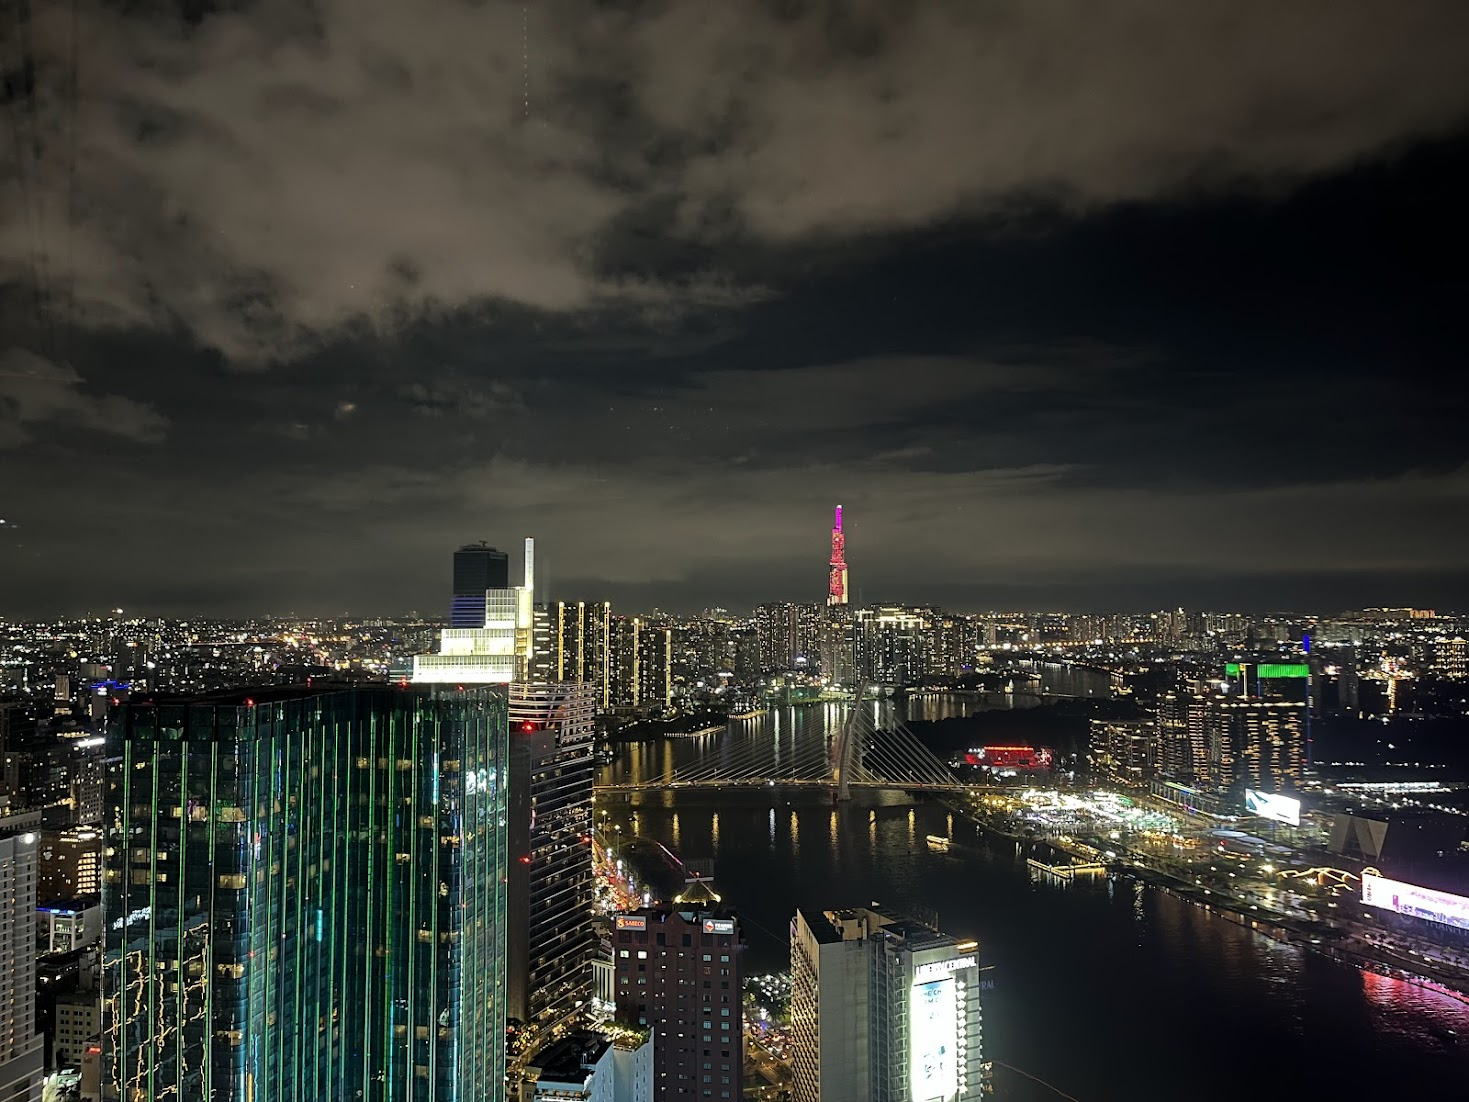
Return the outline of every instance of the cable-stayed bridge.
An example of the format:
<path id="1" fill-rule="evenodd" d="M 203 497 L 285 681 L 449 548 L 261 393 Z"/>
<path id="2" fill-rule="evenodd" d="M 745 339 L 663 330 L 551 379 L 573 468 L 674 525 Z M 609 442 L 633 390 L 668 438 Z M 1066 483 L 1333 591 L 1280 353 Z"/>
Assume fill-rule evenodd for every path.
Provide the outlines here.
<path id="1" fill-rule="evenodd" d="M 700 740 L 696 751 L 681 755 L 667 754 L 651 768 L 644 768 L 637 776 L 598 787 L 632 791 L 667 789 L 792 786 L 830 789 L 839 800 L 849 798 L 853 790 L 876 789 L 959 791 L 968 787 L 957 780 L 951 769 L 921 742 L 908 727 L 889 710 L 859 699 L 850 705 L 828 705 L 845 710 L 843 721 L 824 725 L 821 729 L 751 736 L 740 733 L 734 723 L 726 733 Z"/>

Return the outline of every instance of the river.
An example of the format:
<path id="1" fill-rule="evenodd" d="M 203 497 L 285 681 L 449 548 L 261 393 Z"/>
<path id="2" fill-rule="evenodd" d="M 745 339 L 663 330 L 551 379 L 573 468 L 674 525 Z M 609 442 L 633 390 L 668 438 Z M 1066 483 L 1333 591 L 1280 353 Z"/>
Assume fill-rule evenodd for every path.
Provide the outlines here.
<path id="1" fill-rule="evenodd" d="M 1058 884 L 1034 879 L 1012 842 L 985 833 L 933 803 L 910 807 L 895 797 L 864 796 L 838 810 L 816 792 L 732 790 L 641 793 L 635 805 L 624 798 L 602 799 L 599 810 L 620 837 L 664 844 L 688 864 L 712 867 L 718 889 L 740 913 L 749 945 L 747 972 L 782 970 L 788 966 L 787 924 L 796 907 L 825 908 L 870 902 L 936 912 L 940 926 L 953 935 L 977 938 L 994 984 L 985 1001 L 985 1057 L 1046 1080 L 1080 1101 L 1196 1100 L 1456 1097 L 1469 1081 L 1469 1007 L 1459 1001 L 1342 965 L 1260 936 L 1158 891 L 1124 880 Z M 821 737 L 833 709 L 817 706 L 751 720 L 733 738 Z M 710 752 L 680 745 L 627 745 L 608 772 L 633 780 L 672 755 Z M 656 886 L 671 893 L 683 873 L 658 847 L 646 844 L 629 848 Z M 1002 1066 L 996 1069 L 997 1099 L 1030 1102 L 1061 1097 Z M 930 833 L 951 834 L 955 842 L 947 854 L 932 853 L 923 840 Z"/>

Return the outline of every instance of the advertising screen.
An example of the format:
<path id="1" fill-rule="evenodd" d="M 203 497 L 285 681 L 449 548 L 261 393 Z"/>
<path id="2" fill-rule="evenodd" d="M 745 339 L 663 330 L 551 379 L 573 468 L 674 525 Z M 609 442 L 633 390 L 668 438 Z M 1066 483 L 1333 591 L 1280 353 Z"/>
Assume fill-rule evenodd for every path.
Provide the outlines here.
<path id="1" fill-rule="evenodd" d="M 647 926 L 647 920 L 646 916 L 634 916 L 618 915 L 615 920 L 615 925 L 618 930 L 646 930 Z"/>
<path id="2" fill-rule="evenodd" d="M 1246 788 L 1246 808 L 1249 813 L 1269 819 L 1295 826 L 1300 826 L 1300 811 L 1301 805 L 1298 799 L 1276 794 L 1265 793 Z"/>
<path id="3" fill-rule="evenodd" d="M 734 924 L 733 920 L 704 920 L 702 929 L 705 934 L 734 934 Z"/>
<path id="4" fill-rule="evenodd" d="M 1469 898 L 1451 894 L 1385 878 L 1372 873 L 1363 875 L 1363 891 L 1362 902 L 1366 905 L 1394 911 L 1398 913 L 1463 929 L 1469 929 Z"/>
<path id="5" fill-rule="evenodd" d="M 913 984 L 910 996 L 910 1079 L 912 1087 L 912 1102 L 946 1102 L 958 1094 L 958 1082 L 956 1058 L 957 1039 L 957 1001 L 955 980 L 951 977 Z"/>

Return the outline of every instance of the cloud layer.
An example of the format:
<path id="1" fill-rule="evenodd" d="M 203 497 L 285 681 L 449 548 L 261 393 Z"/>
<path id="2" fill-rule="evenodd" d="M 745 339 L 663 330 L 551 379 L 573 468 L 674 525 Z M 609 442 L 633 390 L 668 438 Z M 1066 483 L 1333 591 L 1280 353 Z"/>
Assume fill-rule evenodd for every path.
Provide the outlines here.
<path id="1" fill-rule="evenodd" d="M 1164 0 L 991 2 L 635 3 L 615 8 L 573 1 L 404 4 L 380 0 L 259 0 L 181 24 L 171 8 L 80 3 L 76 114 L 67 97 L 73 29 L 62 4 L 38 12 L 36 114 L 22 96 L 5 107 L 36 129 L 42 157 L 4 164 L 29 201 L 0 204 L 0 279 L 42 278 L 58 304 L 75 292 L 81 317 L 98 324 L 182 330 L 241 364 L 293 358 L 347 331 L 372 333 L 498 300 L 558 314 L 618 304 L 658 315 L 744 302 L 765 292 L 722 261 L 722 249 L 854 238 L 1042 202 L 1072 210 L 1222 187 L 1274 188 L 1460 125 L 1469 106 L 1460 45 L 1469 35 L 1469 9 L 1454 0 L 1272 4 Z"/>

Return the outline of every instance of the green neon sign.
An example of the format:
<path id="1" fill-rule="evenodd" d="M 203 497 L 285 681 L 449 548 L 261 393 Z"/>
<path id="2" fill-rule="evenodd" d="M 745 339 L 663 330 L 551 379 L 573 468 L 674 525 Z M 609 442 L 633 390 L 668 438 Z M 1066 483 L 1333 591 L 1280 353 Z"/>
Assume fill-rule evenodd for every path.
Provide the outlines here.
<path id="1" fill-rule="evenodd" d="M 1258 668 L 1258 677 L 1265 679 L 1281 679 L 1308 678 L 1311 672 L 1309 665 L 1300 663 L 1263 663 Z"/>
<path id="2" fill-rule="evenodd" d="M 1309 664 L 1297 663 L 1262 663 L 1255 668 L 1255 675 L 1261 679 L 1290 679 L 1309 678 L 1311 670 Z M 1226 677 L 1237 677 L 1247 667 L 1242 663 L 1233 662 L 1225 664 Z"/>

